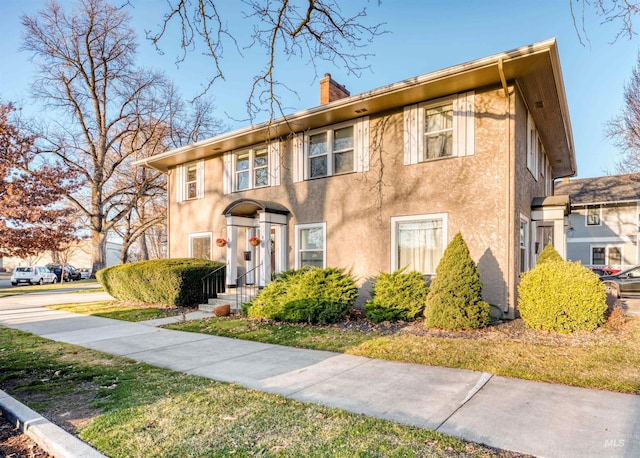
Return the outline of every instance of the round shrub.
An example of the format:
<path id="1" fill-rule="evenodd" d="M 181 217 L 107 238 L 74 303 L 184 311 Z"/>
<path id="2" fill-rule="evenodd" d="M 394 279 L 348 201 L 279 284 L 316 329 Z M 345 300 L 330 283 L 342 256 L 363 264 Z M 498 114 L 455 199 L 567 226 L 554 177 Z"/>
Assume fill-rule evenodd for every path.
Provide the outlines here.
<path id="1" fill-rule="evenodd" d="M 550 242 L 543 250 L 538 257 L 536 264 L 541 264 L 545 262 L 554 261 L 561 261 L 563 260 L 559 253 L 555 249 L 553 245 Z"/>
<path id="2" fill-rule="evenodd" d="M 545 262 L 537 265 L 531 270 L 523 275 L 518 289 L 519 293 L 519 301 L 518 308 L 521 316 L 528 328 L 568 333 L 578 330 L 593 330 L 605 322 L 605 313 L 607 309 L 605 288 L 597 275 L 580 264 L 561 260 Z"/>
<path id="3" fill-rule="evenodd" d="M 384 321 L 396 321 L 400 320 L 411 321 L 421 315 L 424 309 L 427 295 L 429 290 L 421 273 L 414 271 L 406 273 L 402 269 L 390 274 L 382 273 L 376 277 L 371 294 L 371 299 L 365 303 L 365 310 L 367 318 L 376 323 Z"/>
<path id="4" fill-rule="evenodd" d="M 341 269 L 329 268 L 324 269 L 312 267 L 299 270 L 286 272 L 268 285 L 244 308 L 245 314 L 251 318 L 267 318 L 279 321 L 298 322 L 304 322 L 314 324 L 328 324 L 340 321 L 354 304 L 358 293 L 358 289 L 352 277 Z"/>
<path id="5" fill-rule="evenodd" d="M 482 286 L 477 266 L 471 257 L 466 243 L 459 232 L 448 245 L 436 270 L 436 276 L 433 281 L 426 301 L 425 322 L 428 327 L 450 330 L 464 330 L 482 328 L 490 322 L 490 306 L 482 300 Z"/>

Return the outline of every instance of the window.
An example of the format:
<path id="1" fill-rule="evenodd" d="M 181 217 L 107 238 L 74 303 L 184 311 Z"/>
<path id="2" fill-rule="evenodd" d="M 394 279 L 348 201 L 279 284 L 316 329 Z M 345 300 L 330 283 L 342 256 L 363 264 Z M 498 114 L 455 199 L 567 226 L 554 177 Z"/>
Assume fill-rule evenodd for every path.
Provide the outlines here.
<path id="1" fill-rule="evenodd" d="M 224 194 L 271 186 L 280 186 L 280 172 L 279 141 L 273 141 L 265 145 L 264 144 L 238 151 L 228 152 L 223 156 L 224 168 L 224 177 L 223 190 Z"/>
<path id="2" fill-rule="evenodd" d="M 587 206 L 586 221 L 586 226 L 597 226 L 601 225 L 601 205 L 593 205 L 591 206 Z"/>
<path id="3" fill-rule="evenodd" d="M 212 233 L 198 233 L 194 234 L 189 234 L 189 257 L 192 258 L 211 259 Z"/>
<path id="4" fill-rule="evenodd" d="M 309 136 L 308 151 L 308 162 L 309 178 L 315 178 L 347 173 L 355 171 L 354 164 L 354 126 L 349 126 L 338 129 L 330 130 Z"/>
<path id="5" fill-rule="evenodd" d="M 185 192 L 186 199 L 193 199 L 197 198 L 197 164 L 191 164 L 186 167 L 186 175 L 185 179 L 186 187 L 186 194 Z"/>
<path id="6" fill-rule="evenodd" d="M 269 184 L 268 157 L 268 151 L 267 148 L 252 149 L 235 154 L 235 190 L 239 191 L 268 186 Z"/>
<path id="7" fill-rule="evenodd" d="M 606 254 L 605 256 L 606 251 L 605 247 L 592 247 L 592 260 L 591 264 L 594 265 L 606 265 L 605 258 L 606 260 Z"/>
<path id="8" fill-rule="evenodd" d="M 452 155 L 453 139 L 453 103 L 448 103 L 443 105 L 430 108 L 424 108 L 424 116 L 425 120 L 424 131 L 424 144 L 422 161 L 443 157 L 448 157 Z"/>
<path id="9" fill-rule="evenodd" d="M 178 166 L 176 171 L 177 202 L 188 200 L 198 199 L 204 197 L 204 161 L 198 161 Z"/>
<path id="10" fill-rule="evenodd" d="M 468 92 L 409 106 L 404 108 L 404 164 L 408 165 L 438 159 L 459 156 L 468 156 L 474 154 L 474 92 Z"/>
<path id="11" fill-rule="evenodd" d="M 532 117 L 530 113 L 528 113 L 527 120 L 527 166 L 535 179 L 538 180 L 538 149 L 541 144 L 539 141 L 538 134 Z"/>
<path id="12" fill-rule="evenodd" d="M 545 175 L 546 163 L 546 154 L 540 138 L 538 135 L 537 141 L 537 145 L 538 163 L 537 168 L 541 179 L 544 179 Z"/>
<path id="13" fill-rule="evenodd" d="M 308 132 L 296 134 L 292 140 L 293 152 L 293 182 L 295 183 L 307 180 L 357 172 L 365 172 L 369 170 L 369 117 L 363 117 L 355 120 Z"/>
<path id="14" fill-rule="evenodd" d="M 392 242 L 391 251 L 392 255 L 391 264 L 391 270 L 394 271 L 404 267 L 409 271 L 415 270 L 423 274 L 433 275 L 443 254 L 446 242 L 447 226 L 447 214 L 434 214 L 432 215 L 421 215 L 398 217 L 391 217 Z"/>
<path id="15" fill-rule="evenodd" d="M 546 171 L 545 176 L 545 195 L 549 196 L 554 194 L 553 187 L 553 173 L 550 165 L 545 153 L 545 163 L 546 161 L 545 167 Z"/>
<path id="16" fill-rule="evenodd" d="M 325 268 L 326 262 L 326 223 L 314 223 L 310 224 L 304 224 L 296 225 L 296 236 L 295 241 L 296 253 L 295 268 L 298 269 L 305 266 Z"/>
<path id="17" fill-rule="evenodd" d="M 522 273 L 526 272 L 529 268 L 529 220 L 525 216 L 521 215 L 520 226 L 520 272 Z"/>
<path id="18" fill-rule="evenodd" d="M 598 266 L 618 266 L 622 265 L 622 246 L 591 246 L 591 265 Z"/>

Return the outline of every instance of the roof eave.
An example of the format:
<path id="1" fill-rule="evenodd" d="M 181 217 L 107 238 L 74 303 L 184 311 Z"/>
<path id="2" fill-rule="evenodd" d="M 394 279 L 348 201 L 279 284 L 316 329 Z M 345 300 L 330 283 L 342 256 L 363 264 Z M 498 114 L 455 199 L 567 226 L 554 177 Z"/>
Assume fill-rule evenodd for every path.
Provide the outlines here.
<path id="1" fill-rule="evenodd" d="M 551 39 L 527 46 L 433 72 L 295 113 L 291 115 L 226 133 L 154 156 L 136 161 L 136 165 L 148 166 L 164 172 L 179 164 L 221 154 L 228 151 L 288 136 L 294 133 L 325 126 L 451 94 L 488 86 L 501 84 L 498 66 L 501 60 L 509 81 L 517 80 L 520 74 L 532 74 L 526 63 L 530 60 L 532 65 L 543 66 L 540 71 L 551 71 L 546 79 L 552 78 L 556 95 L 547 102 L 546 110 L 558 110 L 558 115 L 562 120 L 562 134 L 558 132 L 546 142 L 558 151 L 550 150 L 557 164 L 552 164 L 555 178 L 576 175 L 575 158 L 571 128 L 555 39 Z M 548 55 L 550 59 L 545 59 L 542 55 Z M 556 147 L 560 139 L 561 146 Z"/>

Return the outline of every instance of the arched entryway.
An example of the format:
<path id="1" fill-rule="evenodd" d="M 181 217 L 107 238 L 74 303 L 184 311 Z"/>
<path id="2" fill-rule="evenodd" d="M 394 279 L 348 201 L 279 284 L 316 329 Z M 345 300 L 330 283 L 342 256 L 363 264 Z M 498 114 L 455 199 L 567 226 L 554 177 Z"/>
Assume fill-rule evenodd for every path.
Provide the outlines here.
<path id="1" fill-rule="evenodd" d="M 273 274 L 281 272 L 287 269 L 287 258 L 288 246 L 287 223 L 289 211 L 283 206 L 276 203 L 247 199 L 240 199 L 228 205 L 222 214 L 226 217 L 227 233 L 227 286 L 236 287 L 239 276 L 246 275 L 246 282 L 263 287 L 269 282 Z M 257 237 L 260 241 L 257 246 L 253 246 L 250 242 L 251 237 Z"/>

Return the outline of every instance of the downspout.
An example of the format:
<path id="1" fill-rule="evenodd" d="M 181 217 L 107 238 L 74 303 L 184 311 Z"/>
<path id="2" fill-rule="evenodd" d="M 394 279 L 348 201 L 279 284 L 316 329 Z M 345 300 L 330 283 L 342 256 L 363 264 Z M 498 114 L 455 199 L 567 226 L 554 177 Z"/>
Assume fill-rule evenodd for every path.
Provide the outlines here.
<path id="1" fill-rule="evenodd" d="M 503 60 L 501 57 L 498 61 L 498 70 L 501 82 L 504 92 L 504 96 L 508 101 L 509 97 L 509 93 L 504 72 L 503 64 Z"/>
<path id="2" fill-rule="evenodd" d="M 513 214 L 512 197 L 514 181 L 515 181 L 514 170 L 514 162 L 512 157 L 511 142 L 511 121 L 510 96 L 504 72 L 503 60 L 501 57 L 498 61 L 498 71 L 504 94 L 505 105 L 504 110 L 506 122 L 505 133 L 505 142 L 507 158 L 507 175 L 506 198 L 507 203 L 506 207 L 507 215 L 506 221 L 507 259 L 507 276 L 505 296 L 505 302 L 502 311 L 508 314 L 510 307 L 510 301 L 514 302 L 513 306 L 515 311 L 515 264 L 514 259 L 515 229 L 512 218 Z"/>

